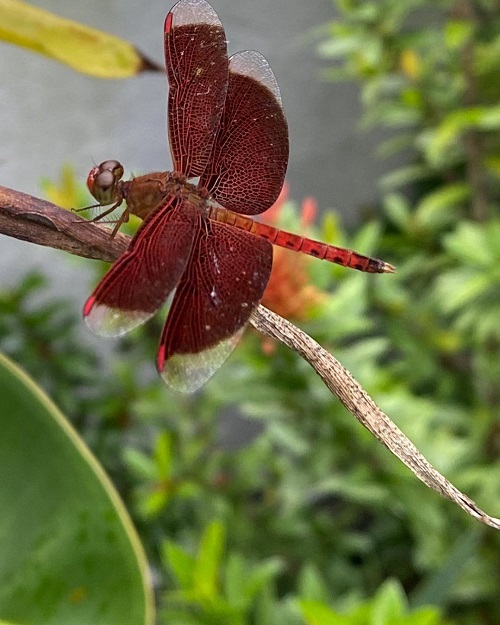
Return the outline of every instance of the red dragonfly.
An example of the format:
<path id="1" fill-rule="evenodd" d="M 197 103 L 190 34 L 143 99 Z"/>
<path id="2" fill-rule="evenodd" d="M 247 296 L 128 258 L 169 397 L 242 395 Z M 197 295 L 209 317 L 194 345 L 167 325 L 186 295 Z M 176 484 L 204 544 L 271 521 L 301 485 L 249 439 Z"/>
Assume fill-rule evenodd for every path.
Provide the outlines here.
<path id="1" fill-rule="evenodd" d="M 85 304 L 83 314 L 88 326 L 100 336 L 120 336 L 147 320 L 171 299 L 157 354 L 156 367 L 169 386 L 181 392 L 192 392 L 206 383 L 234 349 L 254 309 L 258 306 L 270 277 L 274 244 L 359 270 L 374 273 L 393 272 L 393 267 L 386 262 L 279 230 L 248 217 L 265 212 L 277 199 L 284 182 L 289 153 L 288 130 L 276 78 L 264 57 L 256 51 L 243 51 L 228 58 L 224 28 L 213 8 L 204 0 L 179 0 L 167 15 L 163 31 L 168 85 L 168 133 L 174 171 L 158 172 L 122 181 L 123 167 L 115 160 L 106 161 L 91 170 L 86 184 L 100 206 L 113 205 L 100 218 L 126 201 L 127 207 L 112 233 L 133 213 L 144 220 L 126 251 L 109 270 Z"/>

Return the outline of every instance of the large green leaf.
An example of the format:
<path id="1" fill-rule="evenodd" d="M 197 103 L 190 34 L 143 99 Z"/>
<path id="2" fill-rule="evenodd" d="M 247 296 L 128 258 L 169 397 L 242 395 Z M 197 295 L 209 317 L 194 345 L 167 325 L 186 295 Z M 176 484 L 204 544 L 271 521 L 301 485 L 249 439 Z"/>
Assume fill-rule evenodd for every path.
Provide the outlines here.
<path id="1" fill-rule="evenodd" d="M 129 43 L 109 34 L 61 17 L 18 0 L 0 0 L 0 39 L 32 50 L 68 65 L 77 71 L 101 78 L 123 78 L 130 77 L 145 69 L 156 70 L 161 69 L 150 61 Z"/>
<path id="2" fill-rule="evenodd" d="M 0 619 L 25 625 L 70 625 L 74 624 L 111 625 L 149 625 L 153 620 L 153 604 L 145 556 L 130 520 L 115 490 L 100 466 L 60 412 L 24 373 L 4 357 L 0 357 Z"/>

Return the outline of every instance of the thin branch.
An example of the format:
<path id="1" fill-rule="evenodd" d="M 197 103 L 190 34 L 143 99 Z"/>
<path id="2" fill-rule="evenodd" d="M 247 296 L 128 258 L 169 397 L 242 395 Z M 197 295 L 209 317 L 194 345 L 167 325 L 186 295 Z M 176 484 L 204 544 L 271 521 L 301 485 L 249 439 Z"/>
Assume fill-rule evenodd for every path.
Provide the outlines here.
<path id="1" fill-rule="evenodd" d="M 73 212 L 62 209 L 48 202 L 32 196 L 0 186 L 0 233 L 22 240 L 57 249 L 63 250 L 78 256 L 95 259 L 99 259 L 112 262 L 126 249 L 130 237 L 120 234 L 111 240 L 109 234 L 109 229 L 83 219 Z"/>
<path id="2" fill-rule="evenodd" d="M 426 485 L 453 502 L 477 520 L 496 529 L 500 529 L 500 519 L 489 516 L 469 498 L 455 487 L 431 465 L 412 443 L 378 407 L 352 376 L 337 360 L 310 337 L 288 321 L 260 305 L 251 318 L 251 322 L 257 330 L 269 337 L 278 340 L 295 351 L 310 364 L 328 388 L 357 419 L 365 427 L 400 460 Z M 62 250 L 85 257 L 113 261 L 125 250 L 130 238 L 121 234 L 111 240 L 108 230 L 98 225 L 84 220 L 74 214 L 47 202 L 0 186 L 0 233 Z"/>
<path id="3" fill-rule="evenodd" d="M 399 428 L 385 415 L 343 365 L 305 333 L 283 318 L 260 305 L 253 314 L 251 322 L 257 330 L 266 335 L 278 340 L 300 354 L 313 368 L 328 388 L 356 418 L 366 428 L 400 460 L 425 484 L 446 498 L 452 501 L 476 519 L 496 529 L 500 529 L 500 520 L 487 515 L 474 502 L 455 487 L 431 465 Z"/>

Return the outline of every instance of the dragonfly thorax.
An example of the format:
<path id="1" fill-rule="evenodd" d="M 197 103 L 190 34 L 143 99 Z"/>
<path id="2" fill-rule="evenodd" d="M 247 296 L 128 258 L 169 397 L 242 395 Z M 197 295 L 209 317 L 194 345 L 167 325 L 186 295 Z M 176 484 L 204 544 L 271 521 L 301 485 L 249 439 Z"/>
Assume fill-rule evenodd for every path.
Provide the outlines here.
<path id="1" fill-rule="evenodd" d="M 177 172 L 166 172 L 155 172 L 136 177 L 128 181 L 122 183 L 122 190 L 123 196 L 126 201 L 129 212 L 143 219 L 153 210 L 165 201 L 168 196 L 174 196 L 188 201 L 198 207 L 202 212 L 206 212 L 205 204 L 209 197 L 208 192 L 189 182 L 186 176 Z"/>
<path id="2" fill-rule="evenodd" d="M 113 209 L 121 205 L 125 199 L 127 206 L 127 212 L 135 215 L 143 219 L 169 195 L 180 197 L 197 206 L 203 212 L 208 214 L 206 203 L 210 198 L 208 191 L 189 182 L 188 178 L 182 173 L 174 171 L 155 172 L 135 177 L 128 181 L 123 181 L 124 168 L 118 160 L 107 160 L 96 166 L 90 171 L 87 180 L 87 187 L 100 206 L 113 205 Z"/>

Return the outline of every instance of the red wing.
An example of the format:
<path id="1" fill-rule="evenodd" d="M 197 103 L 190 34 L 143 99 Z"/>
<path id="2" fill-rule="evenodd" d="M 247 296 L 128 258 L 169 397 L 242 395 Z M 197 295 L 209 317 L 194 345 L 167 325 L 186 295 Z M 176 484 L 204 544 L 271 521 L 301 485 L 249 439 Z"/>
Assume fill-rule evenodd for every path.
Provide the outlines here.
<path id="1" fill-rule="evenodd" d="M 221 223 L 206 220 L 195 241 L 188 266 L 178 285 L 161 338 L 156 366 L 168 385 L 181 392 L 192 392 L 204 384 L 224 361 L 234 348 L 252 312 L 259 302 L 269 279 L 272 263 L 272 245 L 267 241 Z"/>
<path id="2" fill-rule="evenodd" d="M 276 79 L 267 61 L 259 52 L 246 51 L 231 56 L 229 64 L 229 82 L 225 105 L 209 166 L 201 176 L 199 186 L 207 188 L 218 202 L 227 209 L 240 213 L 252 215 L 265 211 L 275 202 L 282 188 L 288 162 L 289 149 L 287 124 Z"/>
<path id="3" fill-rule="evenodd" d="M 97 334 L 103 336 L 120 336 L 149 319 L 162 305 L 176 285 L 185 269 L 193 244 L 196 221 L 195 209 L 191 204 L 171 195 L 144 221 L 132 240 L 128 249 L 115 263 L 101 281 L 84 305 L 83 314 L 88 327 Z"/>
<path id="4" fill-rule="evenodd" d="M 211 6 L 204 0 L 180 0 L 167 15 L 165 23 L 165 54 L 167 74 L 169 83 L 168 110 L 168 130 L 174 170 L 190 177 L 199 176 L 206 168 L 212 149 L 214 139 L 224 105 L 228 81 L 228 60 L 225 33 L 219 18 Z"/>

